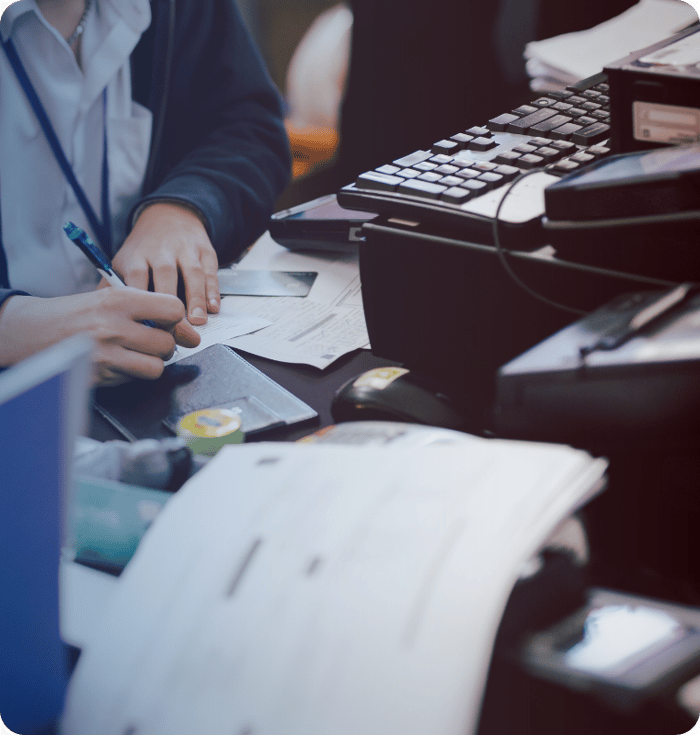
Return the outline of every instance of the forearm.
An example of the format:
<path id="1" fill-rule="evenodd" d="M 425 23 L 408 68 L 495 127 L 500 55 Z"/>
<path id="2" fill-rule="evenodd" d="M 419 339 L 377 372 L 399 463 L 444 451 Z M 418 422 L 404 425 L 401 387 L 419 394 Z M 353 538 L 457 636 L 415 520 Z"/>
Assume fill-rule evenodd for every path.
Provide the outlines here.
<path id="1" fill-rule="evenodd" d="M 288 181 L 291 165 L 288 141 L 284 127 L 281 99 L 270 79 L 233 2 L 218 0 L 203 4 L 190 0 L 182 0 L 177 9 L 172 71 L 162 135 L 151 149 L 152 174 L 145 185 L 145 201 L 164 198 L 189 203 L 202 213 L 209 236 L 221 263 L 228 262 L 265 230 L 276 200 Z M 160 51 L 148 54 L 145 44 L 133 56 L 132 75 L 136 100 L 145 104 L 154 90 L 144 84 Z"/>
<path id="2" fill-rule="evenodd" d="M 0 366 L 8 367 L 76 333 L 88 333 L 95 341 L 94 360 L 94 378 L 96 383 L 109 384 L 122 382 L 130 377 L 157 378 L 163 371 L 164 362 L 174 351 L 176 338 L 184 346 L 195 346 L 199 340 L 197 334 L 185 324 L 181 326 L 184 314 L 183 305 L 176 297 L 131 289 L 120 289 L 107 287 L 88 293 L 51 298 L 16 295 L 6 299 L 0 310 Z M 153 321 L 157 328 L 144 324 L 145 319 Z"/>

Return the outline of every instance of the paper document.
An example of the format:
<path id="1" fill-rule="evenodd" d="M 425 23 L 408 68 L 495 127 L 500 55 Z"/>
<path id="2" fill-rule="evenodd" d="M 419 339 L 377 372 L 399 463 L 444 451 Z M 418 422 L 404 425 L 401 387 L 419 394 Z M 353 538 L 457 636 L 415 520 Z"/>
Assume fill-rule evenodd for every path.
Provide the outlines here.
<path id="1" fill-rule="evenodd" d="M 363 309 L 357 307 L 341 305 L 333 306 L 307 299 L 272 297 L 228 297 L 234 300 L 235 307 L 243 314 L 254 316 L 273 322 L 271 326 L 252 334 L 227 340 L 226 344 L 253 354 L 282 362 L 307 364 L 323 369 L 343 355 L 353 350 L 364 347 L 369 343 Z"/>
<path id="2" fill-rule="evenodd" d="M 253 354 L 282 362 L 311 365 L 323 370 L 340 357 L 354 350 L 370 346 L 362 305 L 358 255 L 333 253 L 293 253 L 273 241 L 266 232 L 253 246 L 235 268 L 302 271 L 315 271 L 319 274 L 308 295 L 304 299 L 277 297 L 227 297 L 228 305 L 239 314 L 258 317 L 272 322 L 271 326 L 258 332 L 227 340 L 226 344 Z"/>
<path id="3" fill-rule="evenodd" d="M 207 322 L 203 325 L 193 326 L 202 339 L 198 347 L 190 348 L 178 347 L 173 357 L 164 364 L 168 365 L 198 352 L 214 344 L 222 344 L 234 337 L 252 332 L 268 326 L 272 322 L 266 319 L 248 314 L 237 313 L 233 304 L 229 302 L 229 296 L 221 299 L 221 308 L 219 314 L 209 314 Z"/>
<path id="4" fill-rule="evenodd" d="M 521 567 L 554 528 L 600 486 L 606 463 L 569 447 L 464 437 L 462 443 L 416 448 L 261 443 L 225 448 L 173 497 L 151 527 L 120 580 L 92 645 L 82 653 L 68 691 L 63 735 L 235 735 L 264 733 L 268 735 L 468 735 L 475 731 L 494 639 L 506 601 Z"/>
<path id="5" fill-rule="evenodd" d="M 525 55 L 533 89 L 542 91 L 554 87 L 562 87 L 602 71 L 604 66 L 629 54 L 664 39 L 698 19 L 697 11 L 689 3 L 678 0 L 640 0 L 637 4 L 617 17 L 585 31 L 575 32 L 527 44 Z"/>

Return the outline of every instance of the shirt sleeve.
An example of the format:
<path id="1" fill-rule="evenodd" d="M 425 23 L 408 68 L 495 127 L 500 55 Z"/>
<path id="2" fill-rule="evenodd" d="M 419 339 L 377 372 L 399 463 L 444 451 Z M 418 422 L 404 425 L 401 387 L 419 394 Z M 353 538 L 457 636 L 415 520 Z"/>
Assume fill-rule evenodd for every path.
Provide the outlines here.
<path id="1" fill-rule="evenodd" d="M 184 0 L 177 3 L 172 66 L 162 135 L 152 151 L 154 175 L 152 185 L 146 181 L 146 194 L 135 207 L 134 212 L 151 200 L 183 201 L 200 211 L 220 262 L 230 262 L 265 230 L 276 200 L 288 182 L 291 165 L 288 140 L 284 127 L 281 99 L 248 32 L 233 0 L 215 0 L 206 3 Z M 154 46 L 158 55 L 157 39 Z"/>

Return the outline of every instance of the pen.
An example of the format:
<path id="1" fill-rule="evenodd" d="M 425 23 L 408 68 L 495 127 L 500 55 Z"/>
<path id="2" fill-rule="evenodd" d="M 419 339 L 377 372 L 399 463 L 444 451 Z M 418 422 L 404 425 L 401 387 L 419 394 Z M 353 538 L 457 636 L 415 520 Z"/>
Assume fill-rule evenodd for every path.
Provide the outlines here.
<path id="1" fill-rule="evenodd" d="M 86 232 L 72 222 L 68 221 L 63 225 L 63 229 L 67 236 L 71 240 L 77 245 L 110 285 L 119 288 L 126 288 L 127 286 L 120 276 L 113 269 L 111 263 L 102 251 L 92 240 Z M 148 327 L 158 328 L 156 324 L 148 319 L 141 322 Z"/>

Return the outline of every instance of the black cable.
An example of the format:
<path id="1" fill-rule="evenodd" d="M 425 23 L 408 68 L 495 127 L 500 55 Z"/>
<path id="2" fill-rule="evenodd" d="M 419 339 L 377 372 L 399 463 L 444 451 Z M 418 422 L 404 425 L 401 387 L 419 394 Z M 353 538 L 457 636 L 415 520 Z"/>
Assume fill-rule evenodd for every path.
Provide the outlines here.
<path id="1" fill-rule="evenodd" d="M 506 251 L 501 244 L 499 234 L 499 223 L 501 210 L 507 197 L 513 190 L 516 184 L 520 182 L 524 179 L 536 173 L 543 173 L 542 169 L 532 169 L 518 175 L 509 185 L 497 207 L 494 217 L 492 227 L 493 239 L 497 254 L 504 268 L 513 281 L 531 296 L 555 308 L 563 310 L 581 316 L 589 312 L 582 310 L 563 304 L 554 301 L 536 292 L 521 280 L 513 270 L 508 262 L 505 255 Z"/>

